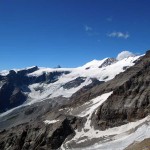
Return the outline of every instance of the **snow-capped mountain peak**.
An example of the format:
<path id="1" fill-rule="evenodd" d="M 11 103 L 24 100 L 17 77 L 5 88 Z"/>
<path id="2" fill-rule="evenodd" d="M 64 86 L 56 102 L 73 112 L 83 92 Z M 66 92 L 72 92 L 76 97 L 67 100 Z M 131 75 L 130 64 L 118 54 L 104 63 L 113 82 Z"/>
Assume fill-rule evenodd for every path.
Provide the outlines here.
<path id="1" fill-rule="evenodd" d="M 89 62 L 82 66 L 82 68 L 89 69 L 93 68 L 97 68 L 103 64 L 107 59 L 106 57 L 105 59 L 101 60 L 97 60 L 95 59 Z"/>

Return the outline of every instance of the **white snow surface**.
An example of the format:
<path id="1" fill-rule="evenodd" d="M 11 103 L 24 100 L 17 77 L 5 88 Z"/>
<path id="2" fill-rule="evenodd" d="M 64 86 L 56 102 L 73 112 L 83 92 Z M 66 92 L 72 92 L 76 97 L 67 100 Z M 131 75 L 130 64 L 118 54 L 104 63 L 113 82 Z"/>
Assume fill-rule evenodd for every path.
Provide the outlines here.
<path id="1" fill-rule="evenodd" d="M 53 124 L 59 121 L 60 120 L 45 120 L 44 123 L 47 124 Z"/>
<path id="2" fill-rule="evenodd" d="M 82 66 L 82 68 L 86 68 L 84 69 L 88 68 L 90 69 L 93 68 L 97 68 L 103 64 L 101 63 L 105 63 L 103 62 L 109 58 L 106 58 L 102 60 L 97 60 L 95 59 L 90 62 L 89 62 Z"/>
<path id="3" fill-rule="evenodd" d="M 82 137 L 83 140 L 77 140 L 76 138 L 76 143 L 80 143 L 84 142 L 93 138 L 102 138 L 100 141 L 95 144 L 87 147 L 81 148 L 80 149 L 80 150 L 84 149 L 85 150 L 122 150 L 129 146 L 131 144 L 135 142 L 139 142 L 142 141 L 147 138 L 150 138 L 150 116 L 147 116 L 147 117 L 141 120 L 135 121 L 137 122 L 132 122 L 118 127 L 110 128 L 104 131 L 94 130 L 92 132 L 92 128 L 89 130 L 91 130 L 91 134 L 90 135 L 86 135 L 88 134 L 82 130 L 81 132 L 77 133 L 78 135 L 78 139 Z M 64 145 L 60 148 L 64 149 Z M 84 136 L 85 138 L 85 139 L 83 138 Z"/>
<path id="4" fill-rule="evenodd" d="M 80 67 L 76 68 L 54 68 L 56 69 L 50 68 L 41 68 L 38 70 L 32 73 L 28 74 L 28 76 L 39 76 L 43 74 L 44 73 L 48 74 L 48 73 L 56 71 L 59 72 L 66 71 L 70 71 L 70 73 L 61 75 L 56 82 L 48 84 L 47 83 L 43 83 L 33 84 L 29 86 L 29 87 L 31 91 L 29 94 L 29 98 L 35 101 L 41 99 L 52 98 L 60 96 L 66 97 L 66 98 L 70 97 L 76 92 L 84 86 L 88 85 L 92 82 L 91 79 L 91 78 L 95 78 L 99 80 L 100 81 L 104 81 L 106 82 L 114 78 L 119 73 L 124 71 L 123 68 L 124 66 L 128 66 L 129 67 L 134 65 L 134 61 L 140 57 L 138 56 L 134 57 L 129 57 L 122 60 L 116 62 L 111 65 L 109 65 L 105 67 L 99 68 L 99 66 L 108 58 L 106 58 L 102 60 L 94 60 Z M 84 77 L 86 78 L 84 82 L 79 86 L 74 88 L 69 89 L 65 89 L 61 86 L 79 77 Z M 42 90 L 43 91 L 39 90 L 36 89 L 41 88 Z"/>
<path id="5" fill-rule="evenodd" d="M 83 110 L 83 112 L 76 116 L 80 117 L 84 117 L 87 116 L 87 120 L 85 124 L 84 129 L 81 130 L 83 131 L 78 131 L 77 129 L 75 137 L 72 139 L 76 141 L 77 144 L 79 142 L 77 141 L 81 138 L 86 137 L 88 140 L 94 138 L 99 137 L 99 135 L 97 133 L 98 131 L 91 127 L 91 117 L 94 111 L 96 111 L 97 108 L 104 103 L 113 92 L 109 92 L 109 93 L 102 94 L 102 95 L 95 98 L 84 104 L 82 105 L 88 105 L 86 104 L 91 102 L 91 104 L 88 108 L 87 106 L 87 109 Z M 87 131 L 85 133 L 85 130 L 89 130 Z"/>
<path id="6" fill-rule="evenodd" d="M 5 76 L 9 74 L 9 70 L 1 70 L 0 73 L 0 75 Z M 15 69 L 15 68 L 11 70 L 14 70 L 16 72 L 23 70 L 31 69 L 32 68 L 36 66 L 30 66 L 32 67 L 28 67 L 20 69 Z"/>
<path id="7" fill-rule="evenodd" d="M 63 82 L 59 82 L 61 81 L 61 79 L 58 81 L 54 83 L 50 84 L 43 83 L 41 84 L 39 83 L 31 85 L 29 87 L 31 91 L 28 96 L 31 98 L 29 99 L 39 100 L 44 99 L 50 97 L 48 98 L 52 98 L 62 96 L 67 98 L 71 96 L 74 93 L 84 86 L 85 86 L 91 83 L 91 79 L 89 78 L 87 78 L 81 85 L 75 88 L 68 89 L 64 89 L 63 86 L 62 88 Z M 37 88 L 43 88 L 43 90 L 42 91 L 38 90 L 34 90 Z"/>
<path id="8" fill-rule="evenodd" d="M 94 111 L 103 103 L 107 100 L 107 98 L 114 92 L 111 92 L 103 94 L 102 95 L 95 98 L 83 104 L 82 107 L 87 108 L 85 109 L 81 112 L 81 113 L 76 116 L 80 117 L 84 117 L 88 115 L 91 116 Z"/>
<path id="9" fill-rule="evenodd" d="M 9 74 L 9 71 L 7 70 L 2 70 L 1 72 L 0 70 L 0 75 L 5 76 Z"/>

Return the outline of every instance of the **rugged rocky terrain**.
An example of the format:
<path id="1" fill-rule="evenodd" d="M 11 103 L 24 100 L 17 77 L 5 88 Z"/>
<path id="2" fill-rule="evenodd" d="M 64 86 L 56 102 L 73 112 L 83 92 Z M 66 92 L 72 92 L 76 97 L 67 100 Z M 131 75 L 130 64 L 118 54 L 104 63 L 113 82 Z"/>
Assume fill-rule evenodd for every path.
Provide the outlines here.
<path id="1" fill-rule="evenodd" d="M 129 57 L 119 61 L 115 59 L 109 58 L 99 61 L 95 60 L 81 67 L 74 69 L 69 69 L 57 68 L 53 69 L 33 67 L 17 71 L 12 70 L 7 73 L 1 73 L 0 78 L 0 111 L 3 112 L 0 116 L 0 149 L 5 150 L 28 150 L 33 149 L 37 150 L 58 149 L 102 149 L 113 150 L 128 149 L 149 148 L 150 128 L 150 74 L 150 51 L 147 51 L 146 54 L 140 57 L 136 56 Z"/>
<path id="2" fill-rule="evenodd" d="M 58 149 L 64 141 L 69 135 L 74 134 L 74 133 L 76 118 L 67 118 L 58 123 L 52 124 L 46 124 L 43 122 L 32 122 L 25 124 L 21 125 L 23 124 L 17 126 L 13 128 L 8 131 L 3 130 L 1 133 L 1 136 L 0 149 L 19 149 L 17 150 L 24 149 Z"/>

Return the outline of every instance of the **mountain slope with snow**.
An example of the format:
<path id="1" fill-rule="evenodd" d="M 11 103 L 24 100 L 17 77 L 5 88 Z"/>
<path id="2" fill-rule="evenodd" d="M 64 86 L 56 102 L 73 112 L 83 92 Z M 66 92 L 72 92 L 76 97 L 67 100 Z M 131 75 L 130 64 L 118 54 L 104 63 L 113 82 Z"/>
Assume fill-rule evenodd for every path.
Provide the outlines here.
<path id="1" fill-rule="evenodd" d="M 102 60 L 94 60 L 80 67 L 76 68 L 44 68 L 32 67 L 24 69 L 19 70 L 19 69 L 12 70 L 11 72 L 6 71 L 2 71 L 0 74 L 0 80 L 1 78 L 0 84 L 1 92 L 4 88 L 4 91 L 6 91 L 5 87 L 6 83 L 7 82 L 5 78 L 9 81 L 10 80 L 9 85 L 10 83 L 9 87 L 12 87 L 11 91 L 8 92 L 17 93 L 14 91 L 17 91 L 21 93 L 16 96 L 14 96 L 10 94 L 10 97 L 6 97 L 4 96 L 0 97 L 0 101 L 2 101 L 2 99 L 8 99 L 8 103 L 4 106 L 2 107 L 6 107 L 5 110 L 9 109 L 13 107 L 24 103 L 29 104 L 48 99 L 59 97 L 69 98 L 70 97 L 76 92 L 85 86 L 92 84 L 93 80 L 97 79 L 95 80 L 106 82 L 112 79 L 118 74 L 121 72 L 123 72 L 128 68 L 134 65 L 134 63 L 139 57 L 140 56 L 136 56 L 130 57 L 129 56 L 119 61 L 115 60 L 117 59 L 110 58 L 106 58 Z M 15 97 L 19 98 L 20 99 L 24 96 L 24 100 L 20 103 L 15 101 Z M 7 105 L 9 105 L 9 101 L 12 101 L 16 103 L 15 104 L 7 108 Z M 17 81 L 17 86 L 16 84 Z"/>
<path id="2" fill-rule="evenodd" d="M 6 73 L 0 75 L 1 84 L 0 95 L 9 100 L 16 102 L 22 100 L 18 107 L 12 109 L 0 115 L 0 143 L 0 149 L 4 150 L 10 148 L 13 150 L 18 149 L 41 149 L 45 150 L 50 149 L 84 149 L 97 150 L 101 149 L 112 150 L 122 150 L 136 144 L 136 142 L 142 143 L 150 138 L 150 87 L 150 82 L 149 78 L 150 68 L 150 50 L 144 56 L 135 56 L 126 52 L 120 55 L 121 59 L 119 60 L 111 58 L 107 58 L 102 60 L 95 60 L 77 68 L 42 68 L 34 67 L 23 70 L 12 70 L 7 74 Z M 8 93 L 7 98 L 4 93 Z"/>
<path id="3" fill-rule="evenodd" d="M 121 72 L 125 71 L 126 68 L 131 66 L 134 65 L 134 61 L 138 59 L 140 57 L 138 56 L 134 57 L 132 57 L 126 58 L 120 61 L 116 62 L 113 63 L 113 64 L 100 68 L 99 67 L 108 59 L 106 59 L 99 61 L 93 60 L 95 61 L 90 62 L 85 65 L 81 67 L 70 69 L 60 68 L 62 69 L 55 69 L 43 68 L 36 71 L 30 74 L 27 75 L 30 76 L 38 76 L 44 73 L 48 74 L 49 73 L 57 71 L 57 72 L 62 71 L 69 71 L 70 73 L 61 75 L 56 82 L 48 84 L 47 83 L 43 83 L 33 84 L 29 86 L 31 93 L 29 93 L 29 97 L 32 99 L 36 99 L 37 95 L 39 98 L 39 99 L 43 99 L 49 97 L 51 98 L 61 96 L 65 97 L 69 97 L 74 93 L 80 89 L 84 86 L 88 85 L 92 82 L 91 79 L 91 78 L 95 78 L 100 81 L 108 81 L 112 79 L 118 74 Z M 79 86 L 70 88 L 71 89 L 66 89 L 62 86 L 69 82 L 76 80 L 79 76 L 80 77 L 84 80 Z M 39 87 L 43 89 L 43 92 L 42 92 L 38 90 L 37 91 L 35 90 L 38 86 Z"/>

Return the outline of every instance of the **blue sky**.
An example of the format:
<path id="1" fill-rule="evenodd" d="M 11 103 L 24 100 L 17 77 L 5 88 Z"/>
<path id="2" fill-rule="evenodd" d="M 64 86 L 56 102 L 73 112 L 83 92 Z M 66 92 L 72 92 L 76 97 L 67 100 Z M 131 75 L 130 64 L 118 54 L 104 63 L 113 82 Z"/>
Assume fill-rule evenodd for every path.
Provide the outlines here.
<path id="1" fill-rule="evenodd" d="M 21 68 L 36 65 L 46 67 L 54 67 L 59 64 L 63 67 L 75 67 L 83 65 L 85 63 L 94 59 L 101 59 L 107 57 L 115 57 L 120 52 L 124 50 L 128 50 L 138 54 L 143 54 L 148 49 L 150 49 L 150 9 L 149 11 L 150 4 L 150 0 L 1 0 L 0 3 L 0 64 L 0 70 L 4 69 Z"/>

